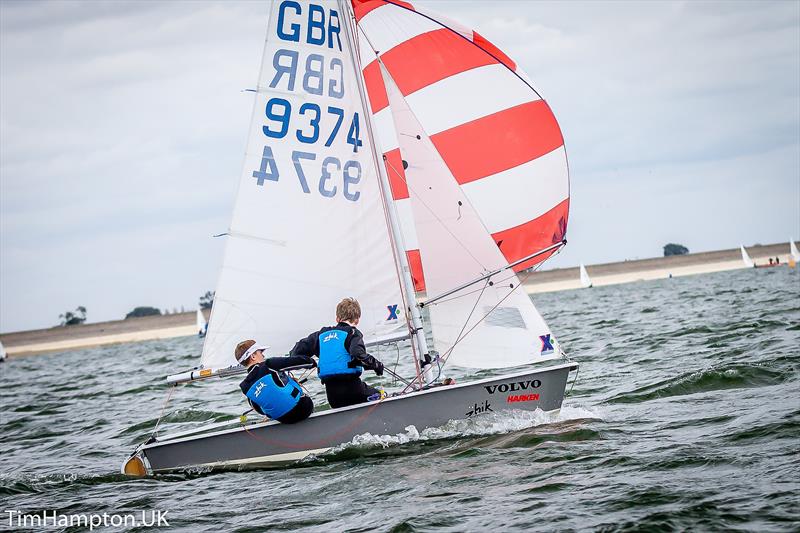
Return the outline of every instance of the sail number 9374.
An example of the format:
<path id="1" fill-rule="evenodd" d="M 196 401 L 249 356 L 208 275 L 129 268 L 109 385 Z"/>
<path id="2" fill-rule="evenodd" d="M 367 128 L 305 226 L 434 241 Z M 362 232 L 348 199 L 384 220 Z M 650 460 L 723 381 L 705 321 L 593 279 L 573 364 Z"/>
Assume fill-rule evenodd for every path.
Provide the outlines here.
<path id="1" fill-rule="evenodd" d="M 268 137 L 276 139 L 283 139 L 289 133 L 292 108 L 290 101 L 281 98 L 272 98 L 266 103 L 265 114 L 272 124 L 262 126 L 263 133 Z M 323 114 L 319 105 L 311 102 L 306 102 L 299 107 L 297 114 L 308 121 L 304 127 L 295 131 L 295 135 L 298 141 L 307 144 L 316 144 L 320 139 L 320 124 Z M 341 128 L 346 112 L 340 108 L 332 106 L 327 106 L 327 115 L 336 119 L 324 143 L 325 148 L 331 146 Z M 356 111 L 353 115 L 345 141 L 353 147 L 353 152 L 357 152 L 359 147 L 363 145 L 360 135 L 359 115 Z"/>

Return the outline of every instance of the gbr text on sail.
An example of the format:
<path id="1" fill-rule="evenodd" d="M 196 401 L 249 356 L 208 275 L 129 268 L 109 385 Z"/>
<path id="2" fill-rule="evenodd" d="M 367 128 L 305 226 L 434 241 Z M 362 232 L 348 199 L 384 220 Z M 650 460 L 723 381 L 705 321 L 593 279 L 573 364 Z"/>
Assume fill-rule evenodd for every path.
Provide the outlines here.
<path id="1" fill-rule="evenodd" d="M 354 73 L 350 57 L 345 56 L 347 49 L 343 45 L 340 15 L 336 9 L 323 3 L 302 3 L 292 0 L 284 0 L 273 10 L 264 62 L 264 98 L 260 98 L 260 130 L 257 134 L 264 140 L 257 168 L 251 170 L 257 186 L 291 186 L 299 193 L 356 202 L 360 196 L 359 184 L 362 178 L 362 165 L 359 156 L 363 146 L 359 99 L 357 94 L 350 94 Z"/>

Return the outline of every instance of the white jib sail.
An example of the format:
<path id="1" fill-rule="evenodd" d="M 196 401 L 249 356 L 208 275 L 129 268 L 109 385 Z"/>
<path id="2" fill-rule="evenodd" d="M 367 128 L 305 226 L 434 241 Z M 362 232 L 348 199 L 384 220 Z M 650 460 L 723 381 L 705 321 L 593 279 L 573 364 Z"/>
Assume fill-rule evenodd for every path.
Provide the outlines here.
<path id="1" fill-rule="evenodd" d="M 581 285 L 585 288 L 592 287 L 592 282 L 584 265 L 581 262 L 580 267 L 580 275 Z"/>
<path id="2" fill-rule="evenodd" d="M 508 263 L 458 184 L 389 74 L 381 67 L 402 155 L 407 163 L 406 175 L 421 256 L 424 263 L 427 295 L 432 297 L 479 277 Z M 516 366 L 549 359 L 559 356 L 556 341 L 512 270 L 508 270 L 492 278 L 492 286 L 483 281 L 440 300 L 429 307 L 434 346 L 441 355 L 447 355 L 448 364 L 476 368 L 495 368 Z"/>
<path id="3" fill-rule="evenodd" d="M 797 247 L 795 243 L 791 238 L 790 241 L 790 254 L 793 259 L 797 262 L 800 262 L 800 252 Z"/>
<path id="4" fill-rule="evenodd" d="M 751 268 L 754 266 L 754 263 L 747 252 L 743 245 L 740 245 L 741 255 L 742 253 L 742 259 L 746 267 Z"/>
<path id="5" fill-rule="evenodd" d="M 205 318 L 201 309 L 198 309 L 196 313 L 196 328 L 199 333 L 205 332 L 207 324 Z"/>
<path id="6" fill-rule="evenodd" d="M 202 358 L 202 366 L 217 368 L 235 364 L 233 353 L 237 343 L 249 337 L 271 346 L 270 354 L 285 354 L 299 338 L 320 327 L 335 323 L 335 305 L 344 297 L 356 297 L 362 305 L 360 328 L 368 340 L 407 332 L 399 284 L 375 170 L 363 124 L 365 119 L 347 44 L 341 32 L 342 19 L 334 1 L 318 1 L 313 4 L 286 1 L 272 5 L 244 165 Z"/>

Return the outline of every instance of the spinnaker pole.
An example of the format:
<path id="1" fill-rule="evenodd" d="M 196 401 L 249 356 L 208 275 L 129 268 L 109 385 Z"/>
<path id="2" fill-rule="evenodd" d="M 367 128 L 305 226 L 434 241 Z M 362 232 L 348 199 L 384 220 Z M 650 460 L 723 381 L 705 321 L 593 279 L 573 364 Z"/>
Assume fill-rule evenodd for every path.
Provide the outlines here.
<path id="1" fill-rule="evenodd" d="M 380 187 L 392 242 L 395 252 L 395 259 L 400 277 L 400 284 L 406 298 L 406 311 L 411 318 L 410 331 L 418 352 L 417 371 L 423 374 L 426 382 L 430 383 L 433 378 L 430 357 L 420 312 L 417 303 L 411 271 L 406 254 L 395 204 L 391 196 L 391 187 L 385 167 L 378 155 L 372 120 L 372 114 L 364 84 L 361 64 L 358 55 L 358 44 L 354 33 L 355 17 L 349 0 L 337 0 L 340 12 L 346 15 L 343 28 L 351 53 L 351 59 L 356 77 L 359 95 L 366 115 L 365 122 L 372 153 L 372 159 L 380 181 Z"/>

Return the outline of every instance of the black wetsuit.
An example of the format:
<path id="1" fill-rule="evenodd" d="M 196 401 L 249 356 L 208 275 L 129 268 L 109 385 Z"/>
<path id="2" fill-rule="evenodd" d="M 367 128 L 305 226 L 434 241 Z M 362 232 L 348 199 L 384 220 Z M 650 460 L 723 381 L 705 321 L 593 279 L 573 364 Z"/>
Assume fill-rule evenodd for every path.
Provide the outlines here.
<path id="1" fill-rule="evenodd" d="M 344 342 L 345 348 L 351 356 L 353 365 L 374 370 L 383 368 L 379 361 L 367 353 L 362 334 L 358 329 L 344 322 L 340 322 L 335 326 L 325 327 L 311 334 L 297 342 L 290 354 L 294 356 L 300 355 L 307 356 L 320 356 L 320 343 L 319 339 L 321 334 L 334 329 L 346 331 L 347 335 Z M 379 394 L 378 390 L 368 385 L 361 380 L 358 374 L 327 375 L 322 381 L 326 389 L 326 394 L 331 407 L 336 408 L 366 402 L 370 396 Z"/>
<path id="2" fill-rule="evenodd" d="M 286 371 L 294 369 L 309 368 L 316 366 L 314 360 L 309 357 L 299 355 L 286 357 L 273 357 L 250 367 L 247 375 L 240 385 L 242 392 L 246 395 L 255 382 L 270 373 L 276 385 L 283 387 L 287 381 Z M 277 419 L 281 423 L 294 423 L 307 419 L 313 411 L 314 406 L 312 399 L 303 393 L 298 403 L 287 413 Z M 247 399 L 255 411 L 260 414 L 264 414 L 258 405 Z"/>

